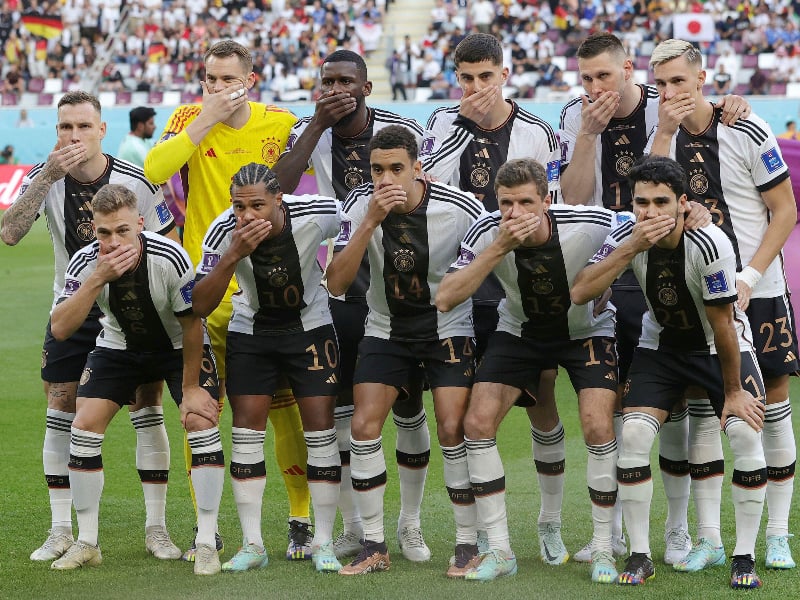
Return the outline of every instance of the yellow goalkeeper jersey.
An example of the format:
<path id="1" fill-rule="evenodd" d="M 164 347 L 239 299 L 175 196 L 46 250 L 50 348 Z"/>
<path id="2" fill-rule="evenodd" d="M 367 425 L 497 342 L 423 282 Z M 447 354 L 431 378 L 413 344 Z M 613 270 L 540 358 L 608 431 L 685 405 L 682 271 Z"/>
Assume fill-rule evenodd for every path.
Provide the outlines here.
<path id="1" fill-rule="evenodd" d="M 230 206 L 230 188 L 232 176 L 243 166 L 252 162 L 263 163 L 271 167 L 284 150 L 292 127 L 297 120 L 295 114 L 276 106 L 250 102 L 251 116 L 245 126 L 236 130 L 223 123 L 216 124 L 196 147 L 184 130 L 200 113 L 201 105 L 182 105 L 175 109 L 156 144 L 147 155 L 144 167 L 145 174 L 153 183 L 163 183 L 180 169 L 186 197 L 186 215 L 183 244 L 196 267 L 201 258 L 201 244 L 207 230 L 214 219 Z"/>

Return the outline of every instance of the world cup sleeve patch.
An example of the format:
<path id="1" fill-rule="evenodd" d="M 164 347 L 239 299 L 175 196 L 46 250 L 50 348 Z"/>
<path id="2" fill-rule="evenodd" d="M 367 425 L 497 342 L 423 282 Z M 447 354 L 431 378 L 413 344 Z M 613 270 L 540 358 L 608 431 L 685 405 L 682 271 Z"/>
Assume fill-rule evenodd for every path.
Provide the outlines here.
<path id="1" fill-rule="evenodd" d="M 221 257 L 217 254 L 213 253 L 204 253 L 202 258 L 201 265 L 201 271 L 205 273 L 209 273 L 219 261 Z"/>
<path id="2" fill-rule="evenodd" d="M 456 264 L 456 266 L 460 268 L 465 267 L 473 262 L 475 258 L 475 254 L 471 251 L 463 247 L 461 247 L 459 251 L 458 258 Z"/>
<path id="3" fill-rule="evenodd" d="M 64 289 L 62 295 L 66 297 L 73 295 L 80 287 L 81 285 L 80 281 L 73 279 L 66 279 Z"/>
<path id="4" fill-rule="evenodd" d="M 186 304 L 191 304 L 192 300 L 192 290 L 194 286 L 195 282 L 193 279 L 180 288 L 181 295 L 183 299 Z"/>
<path id="5" fill-rule="evenodd" d="M 352 223 L 349 221 L 342 221 L 340 227 L 340 231 L 337 239 L 336 240 L 336 244 L 346 244 L 350 240 L 351 234 Z"/>
<path id="6" fill-rule="evenodd" d="M 156 212 L 159 220 L 162 225 L 168 223 L 172 218 L 171 213 L 165 201 L 163 201 L 156 205 Z"/>
<path id="7" fill-rule="evenodd" d="M 558 181 L 560 172 L 560 161 L 551 161 L 547 163 L 547 178 L 548 182 Z"/>
<path id="8" fill-rule="evenodd" d="M 774 147 L 760 155 L 761 159 L 769 173 L 773 173 L 785 166 L 780 154 L 777 149 Z"/>
<path id="9" fill-rule="evenodd" d="M 433 148 L 434 144 L 434 137 L 428 137 L 423 140 L 421 147 L 420 154 L 422 155 L 426 155 L 430 154 Z"/>
<path id="10" fill-rule="evenodd" d="M 719 271 L 713 274 L 704 276 L 705 283 L 708 291 L 711 294 L 717 294 L 729 291 L 729 287 L 724 271 Z"/>
<path id="11" fill-rule="evenodd" d="M 605 242 L 596 252 L 591 259 L 592 263 L 600 262 L 608 256 L 614 250 L 614 246 Z"/>
<path id="12" fill-rule="evenodd" d="M 286 151 L 288 151 L 292 149 L 297 139 L 297 134 L 295 133 L 291 133 L 287 141 L 286 146 Z"/>

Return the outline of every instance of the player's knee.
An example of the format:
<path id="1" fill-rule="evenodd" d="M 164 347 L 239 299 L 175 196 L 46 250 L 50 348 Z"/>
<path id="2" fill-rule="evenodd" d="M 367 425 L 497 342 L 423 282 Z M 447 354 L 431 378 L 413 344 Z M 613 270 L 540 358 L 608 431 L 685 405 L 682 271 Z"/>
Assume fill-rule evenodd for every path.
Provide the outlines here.
<path id="1" fill-rule="evenodd" d="M 489 418 L 481 411 L 470 408 L 464 418 L 463 425 L 464 435 L 469 439 L 490 439 L 496 436 L 496 431 L 493 418 Z"/>
<path id="2" fill-rule="evenodd" d="M 213 422 L 202 416 L 193 413 L 186 416 L 185 426 L 186 432 L 193 432 L 202 431 L 213 428 L 215 426 Z"/>
<path id="3" fill-rule="evenodd" d="M 627 413 L 624 417 L 623 427 L 624 453 L 632 457 L 645 458 L 645 462 L 649 462 L 649 458 L 652 447 L 659 429 L 659 424 L 656 418 L 643 413 Z"/>
<path id="4" fill-rule="evenodd" d="M 725 432 L 730 442 L 732 452 L 734 455 L 734 464 L 736 469 L 749 471 L 754 469 L 765 463 L 764 453 L 762 444 L 761 435 L 757 432 L 745 422 L 737 418 L 730 418 L 726 424 Z"/>
<path id="5" fill-rule="evenodd" d="M 455 446 L 464 442 L 464 434 L 463 419 L 456 416 L 447 416 L 440 419 L 437 425 L 437 434 L 441 446 Z"/>

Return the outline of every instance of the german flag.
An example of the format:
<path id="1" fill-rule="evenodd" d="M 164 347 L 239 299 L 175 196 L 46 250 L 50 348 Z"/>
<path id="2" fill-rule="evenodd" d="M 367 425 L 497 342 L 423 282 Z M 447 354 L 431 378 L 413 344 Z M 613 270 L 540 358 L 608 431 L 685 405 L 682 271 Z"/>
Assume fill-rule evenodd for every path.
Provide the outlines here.
<path id="1" fill-rule="evenodd" d="M 163 57 L 167 56 L 167 48 L 163 43 L 155 42 L 151 43 L 148 49 L 148 61 L 152 63 L 158 62 Z"/>
<path id="2" fill-rule="evenodd" d="M 22 14 L 21 20 L 26 29 L 32 34 L 38 36 L 48 39 L 58 38 L 62 35 L 63 25 L 60 15 L 52 15 L 54 14 L 43 15 L 36 13 Z"/>

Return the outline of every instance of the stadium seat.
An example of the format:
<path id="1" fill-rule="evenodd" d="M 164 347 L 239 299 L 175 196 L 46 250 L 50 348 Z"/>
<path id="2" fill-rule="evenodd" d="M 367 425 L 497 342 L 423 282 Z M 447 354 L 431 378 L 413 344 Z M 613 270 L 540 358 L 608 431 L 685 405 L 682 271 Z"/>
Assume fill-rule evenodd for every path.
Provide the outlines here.
<path id="1" fill-rule="evenodd" d="M 428 87 L 419 87 L 415 89 L 414 101 L 419 102 L 423 102 L 429 100 L 432 93 L 432 90 Z"/>
<path id="2" fill-rule="evenodd" d="M 149 93 L 144 91 L 133 91 L 131 99 L 131 104 L 135 106 L 140 106 L 145 105 L 149 103 Z"/>
<path id="3" fill-rule="evenodd" d="M 37 104 L 40 106 L 52 106 L 54 98 L 54 95 L 51 93 L 39 93 L 37 99 Z"/>
<path id="4" fill-rule="evenodd" d="M 757 55 L 757 66 L 763 70 L 768 69 L 774 69 L 776 62 L 776 57 L 775 53 L 762 53 Z"/>
<path id="5" fill-rule="evenodd" d="M 732 93 L 741 96 L 747 95 L 747 93 L 749 90 L 749 84 L 745 84 L 741 83 L 736 85 Z"/>
<path id="6" fill-rule="evenodd" d="M 577 57 L 571 56 L 573 57 L 567 57 L 567 71 L 577 71 L 579 70 Z"/>
<path id="7" fill-rule="evenodd" d="M 2 95 L 2 106 L 17 106 L 19 98 L 16 94 L 4 92 Z"/>
<path id="8" fill-rule="evenodd" d="M 787 91 L 787 87 L 788 87 L 786 83 L 773 83 L 769 91 L 770 95 L 781 96 L 785 96 Z"/>
<path id="9" fill-rule="evenodd" d="M 718 58 L 718 54 L 710 54 L 707 56 L 706 67 L 706 68 L 710 69 L 715 67 Z"/>
<path id="10" fill-rule="evenodd" d="M 741 64 L 742 68 L 750 68 L 750 69 L 754 68 L 758 65 L 759 61 L 759 55 L 747 54 L 741 57 L 742 59 Z"/>
<path id="11" fill-rule="evenodd" d="M 800 82 L 792 82 L 787 84 L 786 89 L 786 96 L 790 98 L 800 98 Z"/>
<path id="12" fill-rule="evenodd" d="M 460 100 L 463 94 L 463 93 L 460 87 L 455 86 L 450 89 L 449 94 L 449 98 L 453 100 Z"/>
<path id="13" fill-rule="evenodd" d="M 32 107 L 36 106 L 38 94 L 29 91 L 22 94 L 19 103 L 19 107 Z"/>
<path id="14" fill-rule="evenodd" d="M 249 100 L 255 102 L 259 102 L 260 100 L 260 92 L 255 86 L 249 90 L 248 91 L 248 96 Z"/>
<path id="15" fill-rule="evenodd" d="M 645 71 L 649 69 L 649 64 L 650 56 L 645 56 L 641 55 L 637 57 L 636 56 L 635 67 L 636 70 L 645 70 Z"/>
<path id="16" fill-rule="evenodd" d="M 126 90 L 116 91 L 116 104 L 121 105 L 130 105 L 131 103 L 132 95 L 130 91 Z"/>
<path id="17" fill-rule="evenodd" d="M 181 93 L 181 99 L 180 97 L 181 104 L 191 104 L 196 102 L 198 98 L 198 95 L 192 92 L 185 91 Z"/>
<path id="18" fill-rule="evenodd" d="M 44 82 L 42 92 L 48 94 L 53 94 L 58 93 L 64 91 L 64 83 L 62 79 L 58 78 L 47 78 Z"/>
<path id="19" fill-rule="evenodd" d="M 102 107 L 111 107 L 115 106 L 116 102 L 116 92 L 112 91 L 100 91 L 97 95 L 99 101 Z"/>
<path id="20" fill-rule="evenodd" d="M 161 103 L 166 106 L 178 106 L 181 102 L 181 95 L 179 91 L 165 91 L 163 94 L 162 101 Z"/>
<path id="21" fill-rule="evenodd" d="M 44 87 L 44 79 L 39 77 L 34 77 L 29 80 L 27 88 L 28 92 L 35 93 L 39 93 L 43 91 Z"/>
<path id="22" fill-rule="evenodd" d="M 147 104 L 152 106 L 155 105 L 161 105 L 163 101 L 163 96 L 164 96 L 163 92 L 157 91 L 150 91 L 148 94 Z"/>

